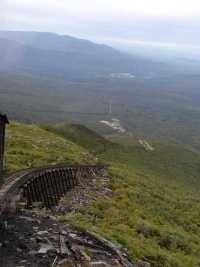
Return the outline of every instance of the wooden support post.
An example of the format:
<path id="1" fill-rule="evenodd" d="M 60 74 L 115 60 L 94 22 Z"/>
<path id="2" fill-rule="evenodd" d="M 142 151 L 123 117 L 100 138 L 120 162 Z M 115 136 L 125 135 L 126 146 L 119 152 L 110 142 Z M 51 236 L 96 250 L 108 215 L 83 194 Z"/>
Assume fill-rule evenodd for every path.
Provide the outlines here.
<path id="1" fill-rule="evenodd" d="M 57 178 L 55 171 L 52 171 L 51 174 L 54 179 L 54 184 L 55 192 L 57 200 L 58 202 L 59 198 L 59 190 Z"/>
<path id="2" fill-rule="evenodd" d="M 30 207 L 32 203 L 32 197 L 30 188 L 30 184 L 28 182 L 27 184 L 27 207 Z"/>
<path id="3" fill-rule="evenodd" d="M 65 189 L 64 178 L 62 174 L 62 171 L 60 170 L 58 170 L 59 179 L 60 179 L 61 193 L 61 195 L 62 197 L 65 193 Z"/>
<path id="4" fill-rule="evenodd" d="M 26 199 L 26 207 L 28 203 L 28 193 L 27 186 L 26 183 L 23 187 L 23 198 Z"/>
<path id="5" fill-rule="evenodd" d="M 46 185 L 44 179 L 44 174 L 43 172 L 40 176 L 40 182 L 42 191 L 41 194 L 42 198 L 43 196 L 43 201 L 46 206 L 48 206 L 48 195 L 46 189 Z"/>
<path id="6" fill-rule="evenodd" d="M 39 189 L 38 184 L 38 177 L 35 177 L 32 184 L 33 184 L 35 195 L 35 200 L 38 202 L 42 201 L 41 200 Z"/>
<path id="7" fill-rule="evenodd" d="M 69 179 L 69 171 L 70 170 L 67 169 L 63 170 L 64 178 L 65 176 L 66 187 L 67 192 L 70 188 L 71 187 Z"/>
<path id="8" fill-rule="evenodd" d="M 76 170 L 74 167 L 72 170 L 72 185 L 73 187 L 77 185 L 77 179 L 76 174 Z"/>
<path id="9" fill-rule="evenodd" d="M 49 191 L 48 180 L 47 174 L 46 171 L 43 175 L 43 179 L 45 186 L 45 192 L 47 201 L 47 205 L 50 209 L 51 206 L 50 193 Z"/>
<path id="10" fill-rule="evenodd" d="M 60 199 L 61 195 L 60 181 L 59 177 L 56 170 L 55 172 L 54 170 L 54 174 L 56 181 L 56 185 L 57 191 L 58 201 Z"/>
<path id="11" fill-rule="evenodd" d="M 70 189 L 73 187 L 73 177 L 72 179 L 73 175 L 72 168 L 69 168 L 68 173 L 67 171 L 68 177 L 68 181 Z"/>
<path id="12" fill-rule="evenodd" d="M 32 180 L 30 180 L 29 183 L 28 187 L 29 187 L 30 198 L 31 200 L 31 206 L 34 201 L 35 199 L 34 191 L 32 185 Z"/>
<path id="13" fill-rule="evenodd" d="M 41 176 L 39 173 L 37 180 L 37 188 L 39 196 L 40 201 L 44 203 L 45 201 L 44 195 L 43 192 L 43 188 L 41 182 Z"/>
<path id="14" fill-rule="evenodd" d="M 69 190 L 68 179 L 66 170 L 64 169 L 65 170 L 61 170 L 63 180 L 64 192 L 65 193 Z"/>
<path id="15" fill-rule="evenodd" d="M 49 179 L 51 179 L 52 189 L 54 193 L 54 201 L 55 205 L 57 205 L 60 197 L 59 194 L 59 190 L 57 182 L 57 177 L 55 171 L 51 171 L 49 174 L 51 178 Z"/>
<path id="16" fill-rule="evenodd" d="M 48 194 L 49 200 L 51 207 L 55 205 L 56 205 L 55 197 L 54 194 L 52 178 L 49 172 L 46 173 L 48 188 Z"/>

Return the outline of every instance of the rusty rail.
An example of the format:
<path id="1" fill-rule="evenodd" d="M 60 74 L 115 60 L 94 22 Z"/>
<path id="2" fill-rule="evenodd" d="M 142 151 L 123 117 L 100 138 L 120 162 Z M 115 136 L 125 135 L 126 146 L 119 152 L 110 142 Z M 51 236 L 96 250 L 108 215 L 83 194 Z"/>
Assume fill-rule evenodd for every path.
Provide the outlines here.
<path id="1" fill-rule="evenodd" d="M 74 165 L 70 166 L 61 165 L 57 166 L 50 166 L 41 168 L 24 170 L 14 173 L 13 173 L 6 178 L 5 181 L 0 190 L 0 215 L 6 210 L 11 208 L 15 209 L 18 202 L 24 200 L 26 201 L 27 206 L 31 206 L 33 202 L 42 202 L 46 207 L 50 208 L 58 204 L 61 197 L 65 195 L 68 191 L 73 189 L 76 186 L 85 178 L 90 177 L 101 172 L 104 168 L 104 166 L 98 165 L 93 166 L 91 165 Z"/>

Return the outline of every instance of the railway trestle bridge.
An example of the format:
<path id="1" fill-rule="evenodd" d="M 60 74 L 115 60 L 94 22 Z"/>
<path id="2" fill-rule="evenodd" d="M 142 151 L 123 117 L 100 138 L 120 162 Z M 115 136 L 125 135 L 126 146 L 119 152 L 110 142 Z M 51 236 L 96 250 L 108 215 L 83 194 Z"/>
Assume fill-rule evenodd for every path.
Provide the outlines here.
<path id="1" fill-rule="evenodd" d="M 100 172 L 104 169 L 104 166 L 96 165 L 76 165 L 70 166 L 64 165 L 43 167 L 34 169 L 28 169 L 13 173 L 7 177 L 4 176 L 4 161 L 5 139 L 5 132 L 6 126 L 9 122 L 7 116 L 0 113 L 0 215 L 5 211 L 11 209 L 15 209 L 18 203 L 24 201 L 27 206 L 31 206 L 33 202 L 42 202 L 46 207 L 50 208 L 58 204 L 60 198 L 64 196 L 67 192 L 72 189 L 85 179 L 90 177 Z"/>
<path id="2" fill-rule="evenodd" d="M 51 208 L 57 205 L 59 201 L 66 193 L 74 188 L 86 179 L 94 176 L 95 175 L 100 175 L 105 170 L 104 166 L 96 165 L 93 166 L 89 165 L 75 165 L 71 166 L 53 166 L 34 169 L 29 169 L 17 172 L 10 175 L 5 179 L 3 184 L 0 189 L 0 215 L 4 212 L 11 209 L 16 209 L 18 202 L 25 202 L 27 206 L 31 206 L 35 202 L 39 202 L 43 203 L 46 207 Z"/>

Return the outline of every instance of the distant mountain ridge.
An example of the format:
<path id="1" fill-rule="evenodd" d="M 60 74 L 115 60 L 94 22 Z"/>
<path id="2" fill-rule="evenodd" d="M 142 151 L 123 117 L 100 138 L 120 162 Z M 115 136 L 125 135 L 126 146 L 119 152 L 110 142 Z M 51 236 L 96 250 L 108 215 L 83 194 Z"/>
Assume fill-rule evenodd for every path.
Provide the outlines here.
<path id="1" fill-rule="evenodd" d="M 64 36 L 52 33 L 5 31 L 0 31 L 0 69 L 12 70 L 16 70 L 35 74 L 59 77 L 70 79 L 88 77 L 86 78 L 103 77 L 107 77 L 112 73 L 130 73 L 138 75 L 148 75 L 153 72 L 160 72 L 164 66 L 158 63 L 154 63 L 150 60 L 146 60 L 141 57 L 135 57 L 114 49 L 106 45 L 96 44 L 89 41 L 68 36 Z"/>
<path id="2" fill-rule="evenodd" d="M 110 52 L 114 50 L 114 49 L 106 45 L 102 44 L 97 44 L 90 41 L 66 35 L 61 35 L 53 33 L 47 32 L 37 32 L 15 31 L 0 31 L 0 38 L 18 42 L 22 44 L 34 47 L 34 48 L 45 49 L 60 51 L 64 52 L 71 51 L 76 51 L 79 49 L 83 49 L 85 53 L 86 51 L 91 53 L 92 52 L 99 50 L 106 50 Z"/>

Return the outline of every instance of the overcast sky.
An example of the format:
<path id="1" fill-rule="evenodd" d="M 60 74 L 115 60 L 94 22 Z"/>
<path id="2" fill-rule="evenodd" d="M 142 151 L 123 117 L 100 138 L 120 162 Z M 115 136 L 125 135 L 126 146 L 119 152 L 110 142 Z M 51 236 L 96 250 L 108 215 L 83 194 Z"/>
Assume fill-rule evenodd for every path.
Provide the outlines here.
<path id="1" fill-rule="evenodd" d="M 162 47 L 184 49 L 200 50 L 200 0 L 0 0 L 0 30 L 25 30 L 44 31 L 61 33 L 89 39 L 98 42 L 112 44 L 125 47 L 129 47 L 132 45 L 139 45 L 155 47 Z"/>

